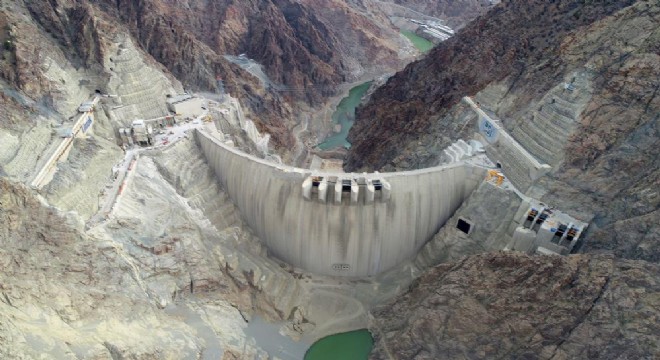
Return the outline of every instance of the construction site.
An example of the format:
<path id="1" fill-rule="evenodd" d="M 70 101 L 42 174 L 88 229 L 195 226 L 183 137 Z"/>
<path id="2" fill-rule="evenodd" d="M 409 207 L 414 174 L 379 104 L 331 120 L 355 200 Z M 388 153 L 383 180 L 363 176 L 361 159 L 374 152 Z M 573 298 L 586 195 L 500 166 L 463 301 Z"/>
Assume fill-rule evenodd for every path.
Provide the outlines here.
<path id="1" fill-rule="evenodd" d="M 589 219 L 578 219 L 534 198 L 534 183 L 551 169 L 554 155 L 529 143 L 522 145 L 490 113 L 469 96 L 462 100 L 473 112 L 473 138 L 457 140 L 440 154 L 436 166 L 419 170 L 387 173 L 343 173 L 340 159 L 312 159 L 309 168 L 288 167 L 269 145 L 269 134 L 260 133 L 252 120 L 245 115 L 239 100 L 226 93 L 219 78 L 219 94 L 203 95 L 185 93 L 181 87 L 146 64 L 129 40 L 123 41 L 111 58 L 114 74 L 105 88 L 70 108 L 76 115 L 59 122 L 45 120 L 16 142 L 6 133 L 1 134 L 3 160 L 9 152 L 15 154 L 3 168 L 7 175 L 36 189 L 45 202 L 63 211 L 76 213 L 88 235 L 114 248 L 135 271 L 135 276 L 159 307 L 193 316 L 196 310 L 176 303 L 181 289 L 192 293 L 210 286 L 213 275 L 193 271 L 185 282 L 170 273 L 150 275 L 145 263 L 186 263 L 192 249 L 200 262 L 206 252 L 237 279 L 256 288 L 279 314 L 300 314 L 278 324 L 275 331 L 308 343 L 330 334 L 367 327 L 369 308 L 397 294 L 427 267 L 466 255 L 491 250 L 521 251 L 529 254 L 566 255 L 578 249 Z M 547 107 L 534 114 L 551 130 L 567 117 L 554 115 Z M 246 336 L 220 346 L 248 347 Z M 254 349 L 268 348 L 268 340 L 258 339 Z M 240 319 L 244 315 L 233 308 L 228 316 Z M 574 89 L 561 93 L 580 97 L 580 91 Z M 146 72 L 154 81 L 140 81 Z M 551 106 L 563 106 L 559 96 Z"/>

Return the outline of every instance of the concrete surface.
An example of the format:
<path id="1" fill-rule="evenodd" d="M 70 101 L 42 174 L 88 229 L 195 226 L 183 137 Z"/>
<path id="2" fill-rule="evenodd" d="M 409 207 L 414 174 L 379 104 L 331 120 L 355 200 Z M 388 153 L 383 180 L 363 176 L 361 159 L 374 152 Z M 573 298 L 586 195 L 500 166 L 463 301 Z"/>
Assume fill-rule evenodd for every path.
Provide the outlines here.
<path id="1" fill-rule="evenodd" d="M 244 218 L 275 256 L 293 265 L 318 274 L 346 276 L 367 276 L 377 274 L 415 256 L 418 250 L 435 234 L 476 187 L 485 174 L 485 170 L 467 165 L 462 162 L 414 171 L 376 174 L 391 184 L 391 198 L 388 202 L 376 201 L 371 204 L 344 202 L 339 204 L 305 200 L 302 191 L 302 182 L 313 173 L 309 170 L 274 164 L 245 154 L 220 142 L 203 130 L 197 130 L 196 139 L 219 180 L 241 211 Z M 365 176 L 361 174 L 325 173 L 326 176 Z"/>

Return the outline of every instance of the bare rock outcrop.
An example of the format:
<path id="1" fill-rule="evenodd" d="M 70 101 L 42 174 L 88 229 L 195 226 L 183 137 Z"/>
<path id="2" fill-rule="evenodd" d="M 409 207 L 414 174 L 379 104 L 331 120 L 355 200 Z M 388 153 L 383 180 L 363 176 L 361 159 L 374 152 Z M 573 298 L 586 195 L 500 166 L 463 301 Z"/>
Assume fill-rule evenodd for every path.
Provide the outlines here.
<path id="1" fill-rule="evenodd" d="M 449 27 L 456 28 L 461 28 L 475 17 L 488 11 L 492 5 L 490 0 L 462 0 L 440 1 L 410 0 L 385 0 L 385 2 L 390 2 L 408 8 L 426 15 L 436 17 L 444 20 Z"/>
<path id="2" fill-rule="evenodd" d="M 194 338 L 193 329 L 162 314 L 136 281 L 130 268 L 113 246 L 97 243 L 82 234 L 81 226 L 73 216 L 64 217 L 54 209 L 44 206 L 25 188 L 0 179 L 0 260 L 3 270 L 0 288 L 0 324 L 0 355 L 4 358 L 37 358 L 46 353 L 55 358 L 108 358 L 130 354 L 139 359 L 158 355 L 180 357 L 187 353 L 199 353 L 201 346 Z"/>
<path id="3" fill-rule="evenodd" d="M 272 135 L 273 143 L 277 148 L 291 148 L 294 140 L 289 130 L 297 119 L 292 107 L 300 102 L 313 106 L 320 106 L 328 97 L 336 95 L 339 84 L 356 80 L 385 68 L 391 71 L 401 66 L 407 55 L 398 52 L 404 42 L 378 12 L 365 13 L 344 2 L 272 0 L 220 1 L 183 0 L 179 1 L 101 1 L 92 3 L 78 0 L 28 1 L 6 1 L 0 13 L 0 38 L 3 42 L 1 77 L 33 99 L 57 108 L 62 101 L 71 101 L 71 89 L 85 87 L 84 91 L 103 90 L 113 68 L 108 60 L 119 37 L 129 34 L 148 62 L 172 79 L 176 78 L 190 90 L 213 91 L 217 89 L 216 76 L 222 77 L 228 91 L 240 100 L 261 131 Z M 222 56 L 227 54 L 236 55 L 243 53 L 264 65 L 266 74 L 277 87 L 264 87 L 259 80 Z M 48 61 L 64 68 L 66 72 L 79 72 L 82 79 L 54 78 Z"/>
<path id="4" fill-rule="evenodd" d="M 583 251 L 598 252 L 607 251 L 623 257 L 656 261 L 660 258 L 658 235 L 660 197 L 656 189 L 660 183 L 660 166 L 657 145 L 660 104 L 658 93 L 660 83 L 657 22 L 660 6 L 654 1 L 610 1 L 597 4 L 566 0 L 553 2 L 513 0 L 502 3 L 464 28 L 454 37 L 436 47 L 427 57 L 408 66 L 375 92 L 368 103 L 358 109 L 356 122 L 349 135 L 352 146 L 346 164 L 349 171 L 368 168 L 392 170 L 418 168 L 436 164 L 439 152 L 457 137 L 468 138 L 474 131 L 474 114 L 459 100 L 464 96 L 478 96 L 487 110 L 495 112 L 510 132 L 533 153 L 551 160 L 553 171 L 537 185 L 547 193 L 541 200 L 572 212 L 593 215 Z M 556 96 L 557 90 L 581 77 L 589 79 L 577 89 L 586 97 L 568 102 Z M 536 116 L 552 116 L 560 119 L 560 129 L 528 131 L 542 121 Z M 574 128 L 562 127 L 569 120 Z"/>
<path id="5" fill-rule="evenodd" d="M 258 295 L 259 291 L 244 279 L 249 275 L 230 270 L 217 248 L 208 251 L 203 244 L 198 229 L 176 217 L 163 236 L 151 238 L 151 231 L 159 229 L 158 224 L 148 226 L 133 218 L 122 217 L 95 231 L 84 233 L 84 225 L 74 213 L 63 213 L 37 199 L 31 190 L 0 178 L 0 264 L 3 269 L 0 279 L 0 358 L 27 359 L 39 358 L 46 354 L 51 358 L 129 358 L 142 359 L 165 358 L 199 358 L 204 354 L 255 356 L 262 352 L 248 342 L 242 330 L 246 325 L 245 315 L 257 309 L 274 317 L 279 316 L 270 303 Z M 104 236 L 113 231 L 126 237 L 120 241 Z M 232 236 L 221 233 L 215 236 Z"/>
<path id="6" fill-rule="evenodd" d="M 606 358 L 657 358 L 660 354 L 657 344 L 660 327 L 658 320 L 660 286 L 657 279 L 660 274 L 660 266 L 640 261 L 620 260 L 604 256 L 529 256 L 512 253 L 494 253 L 465 258 L 457 262 L 440 265 L 430 270 L 412 284 L 406 293 L 393 302 L 374 310 L 371 330 L 377 340 L 371 359 L 462 359 L 521 358 L 539 359 Z"/>

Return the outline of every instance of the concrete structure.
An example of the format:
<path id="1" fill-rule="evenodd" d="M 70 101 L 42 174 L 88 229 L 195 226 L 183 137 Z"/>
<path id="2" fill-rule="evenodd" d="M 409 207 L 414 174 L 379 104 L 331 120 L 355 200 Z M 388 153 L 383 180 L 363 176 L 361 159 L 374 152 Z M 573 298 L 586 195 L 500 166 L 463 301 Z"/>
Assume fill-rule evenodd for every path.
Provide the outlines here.
<path id="1" fill-rule="evenodd" d="M 66 129 L 60 136 L 62 136 L 62 140 L 55 150 L 51 154 L 31 182 L 31 186 L 40 189 L 51 181 L 57 169 L 57 163 L 66 160 L 73 143 L 74 137 L 85 137 L 90 132 L 94 119 L 94 109 L 100 98 L 95 96 L 90 100 L 84 103 L 79 109 L 80 114 L 70 129 Z"/>
<path id="2" fill-rule="evenodd" d="M 552 169 L 550 165 L 541 162 L 522 146 L 501 126 L 500 121 L 488 114 L 477 105 L 470 97 L 464 97 L 463 101 L 471 107 L 478 116 L 478 129 L 479 133 L 485 140 L 485 149 L 489 158 L 500 165 L 506 175 L 519 190 L 525 192 L 533 183 Z"/>
<path id="3" fill-rule="evenodd" d="M 420 25 L 416 32 L 420 36 L 436 44 L 437 44 L 448 39 L 454 35 L 455 31 L 451 28 L 442 24 L 439 20 L 427 20 L 421 21 L 413 19 L 408 19 L 413 23 Z"/>
<path id="4" fill-rule="evenodd" d="M 202 114 L 203 110 L 203 99 L 187 94 L 180 95 L 174 96 L 167 99 L 167 106 L 170 111 L 178 115 L 185 117 L 196 117 Z"/>
<path id="5" fill-rule="evenodd" d="M 516 228 L 513 235 L 513 244 L 509 247 L 513 250 L 523 251 L 528 253 L 568 255 L 573 250 L 581 236 L 589 224 L 574 218 L 556 209 L 534 200 L 527 200 L 522 204 L 527 206 L 526 211 L 522 214 L 517 214 L 521 225 Z"/>
<path id="6" fill-rule="evenodd" d="M 394 173 L 355 174 L 341 173 L 328 173 L 271 163 L 235 150 L 204 130 L 197 130 L 196 139 L 217 177 L 240 210 L 247 222 L 275 256 L 295 266 L 320 274 L 351 276 L 374 275 L 414 257 L 418 251 L 445 223 L 485 176 L 485 170 L 462 161 L 420 170 Z"/>

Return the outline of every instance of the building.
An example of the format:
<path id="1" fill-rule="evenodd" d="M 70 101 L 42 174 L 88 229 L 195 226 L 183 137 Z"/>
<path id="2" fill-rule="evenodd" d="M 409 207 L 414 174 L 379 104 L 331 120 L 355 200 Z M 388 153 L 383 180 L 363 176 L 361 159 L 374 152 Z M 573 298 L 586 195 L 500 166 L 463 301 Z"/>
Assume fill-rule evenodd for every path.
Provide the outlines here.
<path id="1" fill-rule="evenodd" d="M 204 110 L 203 107 L 203 101 L 201 98 L 195 97 L 189 94 L 183 94 L 168 98 L 167 102 L 167 106 L 170 111 L 180 116 L 189 117 L 196 117 L 201 115 Z"/>
<path id="2" fill-rule="evenodd" d="M 512 250 L 524 251 L 530 253 L 567 255 L 573 251 L 577 244 L 580 237 L 588 226 L 588 223 L 572 217 L 556 209 L 549 207 L 541 202 L 532 201 L 521 219 L 521 226 L 518 226 L 514 232 Z"/>

